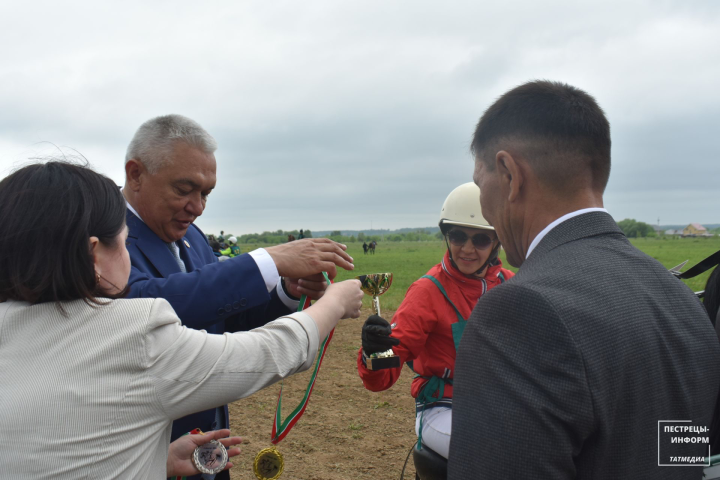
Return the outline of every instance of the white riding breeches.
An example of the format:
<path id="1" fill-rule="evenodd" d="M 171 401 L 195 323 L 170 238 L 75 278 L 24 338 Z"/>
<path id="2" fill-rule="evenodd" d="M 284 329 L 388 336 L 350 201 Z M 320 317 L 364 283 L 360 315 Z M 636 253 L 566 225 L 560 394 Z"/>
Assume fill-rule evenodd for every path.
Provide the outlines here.
<path id="1" fill-rule="evenodd" d="M 424 412 L 423 421 L 422 443 L 435 452 L 447 459 L 449 454 L 449 448 L 451 435 L 452 413 L 452 409 L 446 406 L 435 406 L 437 407 L 426 408 Z M 420 420 L 422 413 L 418 413 L 416 417 L 416 436 L 419 432 Z"/>

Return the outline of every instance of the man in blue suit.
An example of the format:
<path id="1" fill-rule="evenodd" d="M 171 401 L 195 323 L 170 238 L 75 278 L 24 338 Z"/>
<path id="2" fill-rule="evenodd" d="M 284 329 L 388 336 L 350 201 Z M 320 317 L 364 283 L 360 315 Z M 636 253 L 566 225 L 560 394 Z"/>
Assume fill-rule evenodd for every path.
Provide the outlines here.
<path id="1" fill-rule="evenodd" d="M 168 115 L 149 120 L 140 127 L 128 147 L 125 164 L 126 179 L 123 193 L 127 201 L 128 249 L 131 258 L 130 297 L 163 298 L 170 302 L 185 326 L 218 334 L 255 328 L 297 309 L 299 296 L 306 294 L 312 298 L 320 298 L 326 287 L 320 272 L 325 271 L 334 278 L 337 266 L 352 270 L 352 258 L 345 253 L 345 247 L 327 239 L 312 239 L 256 250 L 221 263 L 213 253 L 204 234 L 193 222 L 202 214 L 208 197 L 216 182 L 215 140 L 197 122 L 179 115 Z M 173 422 L 172 441 L 195 428 L 206 431 L 229 427 L 227 405 L 189 416 Z M 226 471 L 214 478 L 229 478 Z"/>

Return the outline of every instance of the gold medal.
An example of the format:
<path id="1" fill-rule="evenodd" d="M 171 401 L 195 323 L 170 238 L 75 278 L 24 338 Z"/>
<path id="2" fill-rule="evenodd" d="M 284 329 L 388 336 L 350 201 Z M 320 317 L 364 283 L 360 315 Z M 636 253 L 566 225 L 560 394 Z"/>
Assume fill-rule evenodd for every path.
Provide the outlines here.
<path id="1" fill-rule="evenodd" d="M 255 458 L 253 469 L 256 476 L 259 480 L 275 480 L 279 478 L 283 471 L 284 467 L 284 460 L 282 454 L 274 447 L 270 447 L 259 451 Z"/>

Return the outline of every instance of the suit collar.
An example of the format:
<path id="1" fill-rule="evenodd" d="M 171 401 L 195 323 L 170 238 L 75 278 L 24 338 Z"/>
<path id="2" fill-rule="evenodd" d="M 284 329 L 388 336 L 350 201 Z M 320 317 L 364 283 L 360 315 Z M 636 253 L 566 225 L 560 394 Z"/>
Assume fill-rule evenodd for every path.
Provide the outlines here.
<path id="1" fill-rule="evenodd" d="M 560 224 L 574 217 L 585 213 L 594 212 L 601 212 L 608 213 L 606 209 L 593 207 L 594 208 L 585 208 L 568 213 L 558 218 L 549 224 L 541 231 L 536 236 L 532 241 L 525 256 L 527 260 L 534 249 L 549 231 L 550 231 Z"/>
<path id="2" fill-rule="evenodd" d="M 526 261 L 536 258 L 560 245 L 584 238 L 605 234 L 617 234 L 624 235 L 622 231 L 610 215 L 604 212 L 590 212 L 573 217 L 561 223 L 548 232 L 531 253 Z"/>
<path id="3" fill-rule="evenodd" d="M 180 272 L 180 269 L 173 255 L 170 251 L 166 243 L 161 240 L 147 225 L 128 209 L 126 218 L 129 231 L 128 237 L 136 239 L 135 245 L 160 273 L 165 278 L 172 274 Z M 188 263 L 187 249 L 182 241 L 180 246 L 181 258 L 185 261 L 187 271 L 191 271 L 192 262 Z"/>

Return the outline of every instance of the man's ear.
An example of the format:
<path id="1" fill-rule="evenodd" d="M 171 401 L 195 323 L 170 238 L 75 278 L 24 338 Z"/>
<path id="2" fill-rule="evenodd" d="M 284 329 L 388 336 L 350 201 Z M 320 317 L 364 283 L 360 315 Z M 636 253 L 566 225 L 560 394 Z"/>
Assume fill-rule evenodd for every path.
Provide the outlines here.
<path id="1" fill-rule="evenodd" d="M 146 170 L 145 166 L 139 161 L 135 159 L 131 159 L 125 163 L 126 183 L 126 187 L 135 192 L 139 191 L 142 181 L 142 177 Z"/>
<path id="2" fill-rule="evenodd" d="M 505 150 L 500 150 L 496 155 L 495 161 L 501 183 L 507 193 L 507 199 L 511 202 L 517 200 L 524 183 L 524 176 L 522 166 L 514 156 Z"/>

